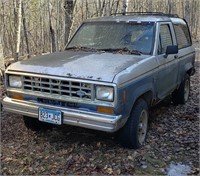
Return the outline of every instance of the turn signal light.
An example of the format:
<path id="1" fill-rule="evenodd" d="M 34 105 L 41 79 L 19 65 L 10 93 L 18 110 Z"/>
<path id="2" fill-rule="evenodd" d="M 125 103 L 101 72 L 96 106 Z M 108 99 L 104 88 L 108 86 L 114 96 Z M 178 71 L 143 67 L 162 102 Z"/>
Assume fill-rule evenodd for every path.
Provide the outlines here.
<path id="1" fill-rule="evenodd" d="M 23 96 L 21 94 L 15 93 L 10 93 L 10 98 L 21 100 L 23 100 Z"/>
<path id="2" fill-rule="evenodd" d="M 98 106 L 97 109 L 98 112 L 109 114 L 114 114 L 114 112 L 113 108 L 108 107 L 104 107 Z"/>

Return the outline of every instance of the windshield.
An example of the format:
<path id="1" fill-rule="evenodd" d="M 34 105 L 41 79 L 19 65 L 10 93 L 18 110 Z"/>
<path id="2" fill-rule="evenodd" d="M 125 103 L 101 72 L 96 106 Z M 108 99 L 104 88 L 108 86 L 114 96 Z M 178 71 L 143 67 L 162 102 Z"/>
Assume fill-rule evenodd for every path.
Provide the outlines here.
<path id="1" fill-rule="evenodd" d="M 84 23 L 72 39 L 68 45 L 66 49 L 75 48 L 81 48 L 97 50 L 103 50 L 107 51 L 112 50 L 123 49 L 133 51 L 137 51 L 138 53 L 145 54 L 150 54 L 152 49 L 153 37 L 153 29 L 154 23 L 145 22 L 141 23 L 131 23 L 119 22 L 121 23 L 113 22 L 93 22 L 91 23 Z"/>

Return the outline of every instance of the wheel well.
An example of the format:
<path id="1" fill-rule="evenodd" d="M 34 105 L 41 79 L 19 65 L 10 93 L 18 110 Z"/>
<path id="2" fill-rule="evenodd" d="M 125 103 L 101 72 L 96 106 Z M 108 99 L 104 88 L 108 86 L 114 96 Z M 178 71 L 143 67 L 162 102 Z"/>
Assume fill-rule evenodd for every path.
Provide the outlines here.
<path id="1" fill-rule="evenodd" d="M 192 75 L 194 75 L 195 71 L 195 69 L 193 67 L 189 69 L 186 73 L 191 76 Z"/>
<path id="2" fill-rule="evenodd" d="M 130 115 L 136 102 L 137 102 L 137 100 L 142 99 L 144 99 L 147 103 L 148 107 L 151 107 L 152 103 L 153 96 L 153 92 L 150 90 L 144 93 L 138 97 L 136 99 L 134 102 L 134 104 L 133 104 L 130 112 L 129 113 L 129 118 L 130 116 Z"/>
<path id="3" fill-rule="evenodd" d="M 143 94 L 136 99 L 138 99 L 142 98 L 143 99 L 147 102 L 148 106 L 151 106 L 151 102 L 153 97 L 153 95 L 152 91 L 147 91 L 147 92 Z"/>

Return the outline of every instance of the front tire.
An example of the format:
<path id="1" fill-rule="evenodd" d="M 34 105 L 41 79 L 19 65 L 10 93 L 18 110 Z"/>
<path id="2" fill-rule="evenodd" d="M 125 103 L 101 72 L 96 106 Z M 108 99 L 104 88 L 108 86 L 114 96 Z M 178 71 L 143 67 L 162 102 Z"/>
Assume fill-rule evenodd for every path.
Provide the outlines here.
<path id="1" fill-rule="evenodd" d="M 187 74 L 186 74 L 183 81 L 182 82 L 177 90 L 175 90 L 172 94 L 172 101 L 174 105 L 183 104 L 184 104 L 188 101 L 190 93 L 190 76 Z"/>
<path id="2" fill-rule="evenodd" d="M 127 122 L 124 127 L 120 130 L 119 139 L 119 141 L 124 147 L 132 149 L 137 149 L 144 144 L 146 138 L 148 126 L 148 119 L 149 115 L 148 110 L 148 106 L 145 100 L 141 99 L 138 99 L 135 104 L 133 108 L 130 116 Z"/>

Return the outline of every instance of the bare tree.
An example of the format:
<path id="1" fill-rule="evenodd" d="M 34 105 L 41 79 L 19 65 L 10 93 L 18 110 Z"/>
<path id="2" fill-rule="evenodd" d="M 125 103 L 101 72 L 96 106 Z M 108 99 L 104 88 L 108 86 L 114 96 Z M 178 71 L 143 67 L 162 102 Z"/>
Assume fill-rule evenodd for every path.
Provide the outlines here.
<path id="1" fill-rule="evenodd" d="M 116 4 L 116 8 L 115 9 L 114 14 L 116 14 L 118 10 L 120 0 L 117 0 Z"/>
<path id="2" fill-rule="evenodd" d="M 168 13 L 171 14 L 172 12 L 172 5 L 171 0 L 168 0 Z"/>
<path id="3" fill-rule="evenodd" d="M 153 10 L 153 5 L 152 0 L 148 0 L 147 7 L 148 11 L 152 12 Z"/>
<path id="4" fill-rule="evenodd" d="M 122 9 L 122 14 L 126 14 L 128 8 L 128 4 L 129 0 L 123 0 Z"/>
<path id="5" fill-rule="evenodd" d="M 190 23 L 190 13 L 189 4 L 189 0 L 185 0 L 185 18 L 188 23 Z"/>
<path id="6" fill-rule="evenodd" d="M 30 55 L 30 50 L 28 38 L 27 31 L 26 23 L 26 19 L 24 11 L 24 3 L 22 2 L 21 6 L 22 14 L 22 18 L 24 33 L 25 41 L 26 45 L 26 49 L 28 57 L 29 59 Z"/>
<path id="7" fill-rule="evenodd" d="M 51 15 L 52 17 L 51 13 L 52 9 L 52 5 L 51 5 L 49 0 L 48 1 L 48 11 L 49 25 L 50 36 L 51 42 L 51 52 L 55 52 L 57 49 L 55 37 L 55 32 L 52 25 L 52 22 Z"/>
<path id="8" fill-rule="evenodd" d="M 20 42 L 21 32 L 21 17 L 22 19 L 21 13 L 22 9 L 21 11 L 22 4 L 22 0 L 18 0 L 18 8 L 17 6 L 18 10 L 17 9 L 18 13 L 17 25 L 16 32 L 16 43 L 15 56 L 14 60 L 17 61 L 18 61 L 19 57 Z"/>
<path id="9" fill-rule="evenodd" d="M 55 35 L 56 39 L 56 51 L 60 50 L 59 49 L 59 45 L 60 35 L 59 27 L 60 29 L 60 0 L 57 0 L 57 4 L 55 5 L 57 5 L 57 9 L 55 10 L 57 10 L 56 14 L 57 12 L 56 26 L 56 37 Z"/>
<path id="10" fill-rule="evenodd" d="M 64 0 L 65 17 L 65 30 L 64 35 L 65 33 L 64 38 L 64 45 L 68 42 L 69 34 L 70 34 L 70 30 L 72 23 L 73 18 L 72 17 L 74 8 L 76 1 L 70 0 Z"/>
<path id="11" fill-rule="evenodd" d="M 99 1 L 99 16 L 103 16 L 103 11 L 105 7 L 105 0 L 100 0 Z M 100 2 L 102 1 L 102 3 Z"/>
<path id="12" fill-rule="evenodd" d="M 5 70 L 4 60 L 3 53 L 2 38 L 2 36 L 0 33 L 0 71 L 3 70 Z M 0 76 L 1 76 L 1 75 L 0 74 Z"/>

